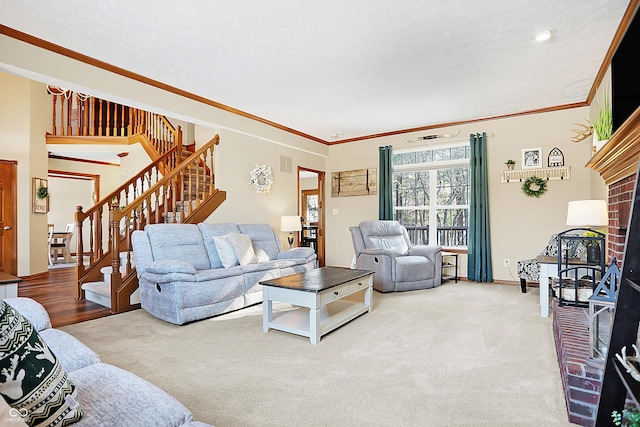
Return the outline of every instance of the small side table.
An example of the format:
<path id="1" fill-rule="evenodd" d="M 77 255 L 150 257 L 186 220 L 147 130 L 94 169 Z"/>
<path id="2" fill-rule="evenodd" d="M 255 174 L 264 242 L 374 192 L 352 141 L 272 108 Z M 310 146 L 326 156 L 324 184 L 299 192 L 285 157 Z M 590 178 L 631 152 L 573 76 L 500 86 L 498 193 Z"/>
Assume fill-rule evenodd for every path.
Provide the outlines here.
<path id="1" fill-rule="evenodd" d="M 18 295 L 17 284 L 22 281 L 22 279 L 4 272 L 0 272 L 0 299 L 6 298 L 17 297 Z"/>
<path id="2" fill-rule="evenodd" d="M 442 275 L 442 280 L 449 280 L 453 279 L 456 284 L 458 280 L 458 253 L 450 252 L 445 252 L 441 252 L 443 261 L 442 269 L 454 269 L 454 274 Z M 449 260 L 445 260 L 445 257 L 449 257 Z"/>

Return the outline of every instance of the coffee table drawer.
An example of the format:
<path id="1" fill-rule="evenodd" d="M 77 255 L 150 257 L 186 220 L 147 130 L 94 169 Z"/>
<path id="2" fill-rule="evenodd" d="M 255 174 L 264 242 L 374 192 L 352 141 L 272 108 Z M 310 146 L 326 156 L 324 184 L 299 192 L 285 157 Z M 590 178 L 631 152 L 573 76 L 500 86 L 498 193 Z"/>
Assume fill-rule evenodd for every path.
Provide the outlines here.
<path id="1" fill-rule="evenodd" d="M 337 300 L 354 293 L 372 286 L 372 276 L 361 278 L 329 289 L 320 293 L 320 305 L 324 305 L 335 300 Z"/>

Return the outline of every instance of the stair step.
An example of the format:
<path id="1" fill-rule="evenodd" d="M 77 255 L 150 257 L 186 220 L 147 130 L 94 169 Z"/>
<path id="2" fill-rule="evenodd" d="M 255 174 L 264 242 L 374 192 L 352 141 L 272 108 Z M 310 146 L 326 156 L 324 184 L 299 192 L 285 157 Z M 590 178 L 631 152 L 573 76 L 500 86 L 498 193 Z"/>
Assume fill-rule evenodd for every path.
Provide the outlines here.
<path id="1" fill-rule="evenodd" d="M 81 286 L 85 293 L 85 298 L 88 300 L 108 308 L 111 308 L 111 292 L 110 285 L 105 282 L 87 282 Z"/>

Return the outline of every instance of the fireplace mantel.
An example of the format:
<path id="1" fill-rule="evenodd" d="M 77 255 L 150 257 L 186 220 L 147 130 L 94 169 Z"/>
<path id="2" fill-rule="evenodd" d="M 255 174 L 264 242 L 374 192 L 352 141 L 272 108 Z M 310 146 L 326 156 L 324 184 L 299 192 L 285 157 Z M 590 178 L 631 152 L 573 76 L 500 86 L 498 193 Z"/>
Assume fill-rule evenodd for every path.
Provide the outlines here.
<path id="1" fill-rule="evenodd" d="M 640 156 L 640 108 L 638 108 L 623 124 L 612 136 L 609 140 L 591 159 L 585 166 L 598 172 L 604 180 L 606 185 L 608 186 L 636 173 L 638 168 L 638 160 Z"/>

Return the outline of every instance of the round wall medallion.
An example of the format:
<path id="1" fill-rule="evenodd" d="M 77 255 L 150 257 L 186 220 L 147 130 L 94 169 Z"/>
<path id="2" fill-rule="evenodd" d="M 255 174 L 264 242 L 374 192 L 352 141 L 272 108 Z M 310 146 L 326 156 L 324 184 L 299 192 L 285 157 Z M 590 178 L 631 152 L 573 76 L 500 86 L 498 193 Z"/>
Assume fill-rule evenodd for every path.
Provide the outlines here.
<path id="1" fill-rule="evenodd" d="M 273 182 L 273 177 L 272 172 L 270 167 L 266 165 L 257 165 L 250 173 L 250 183 L 258 193 L 262 194 L 269 193 Z"/>

